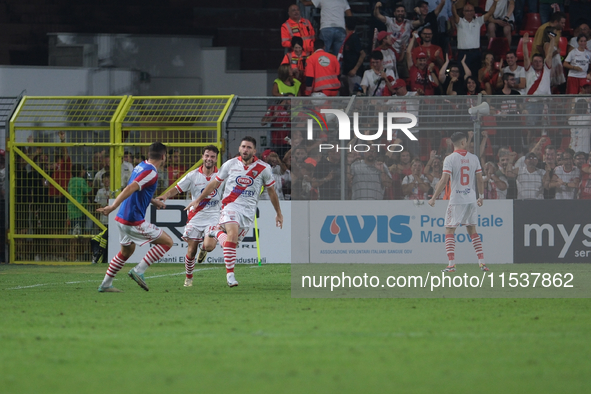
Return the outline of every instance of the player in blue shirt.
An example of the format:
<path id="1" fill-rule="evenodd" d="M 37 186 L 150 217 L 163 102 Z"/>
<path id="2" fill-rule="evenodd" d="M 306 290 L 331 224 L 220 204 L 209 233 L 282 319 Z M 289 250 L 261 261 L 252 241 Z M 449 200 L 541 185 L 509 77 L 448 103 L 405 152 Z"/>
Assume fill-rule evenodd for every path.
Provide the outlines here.
<path id="1" fill-rule="evenodd" d="M 156 142 L 149 147 L 149 159 L 138 164 L 134 169 L 127 185 L 111 205 L 96 210 L 106 215 L 121 207 L 115 219 L 120 232 L 120 238 L 121 250 L 111 261 L 102 284 L 98 288 L 98 292 L 120 292 L 120 290 L 113 287 L 112 283 L 115 276 L 134 252 L 136 243 L 141 246 L 149 242 L 154 245 L 135 268 L 129 271 L 128 275 L 145 290 L 150 290 L 145 282 L 143 274 L 150 265 L 163 257 L 173 244 L 172 238 L 165 232 L 154 225 L 145 221 L 145 214 L 150 202 L 159 208 L 164 208 L 165 204 L 153 198 L 157 188 L 158 169 L 166 160 L 166 147 L 162 143 Z"/>

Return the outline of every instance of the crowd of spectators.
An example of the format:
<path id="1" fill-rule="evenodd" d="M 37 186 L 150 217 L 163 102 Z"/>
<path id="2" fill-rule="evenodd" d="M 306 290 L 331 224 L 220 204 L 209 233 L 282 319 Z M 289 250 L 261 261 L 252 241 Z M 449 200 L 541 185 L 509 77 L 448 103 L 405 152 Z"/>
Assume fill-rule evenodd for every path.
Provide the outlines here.
<path id="1" fill-rule="evenodd" d="M 319 77 L 308 59 L 320 50 L 337 58 L 339 66 L 335 76 L 341 80 L 340 95 L 364 94 L 377 96 L 383 95 L 384 88 L 374 91 L 362 90 L 360 80 L 366 70 L 376 69 L 371 62 L 376 51 L 382 53 L 382 71 L 389 72 L 383 79 L 404 80 L 409 91 L 414 91 L 421 95 L 447 95 L 449 85 L 445 83 L 453 66 L 460 72 L 454 83 L 453 93 L 466 94 L 470 75 L 477 81 L 477 91 L 490 95 L 499 94 L 503 87 L 502 75 L 509 71 L 515 75 L 519 93 L 523 95 L 550 94 L 578 94 L 583 83 L 591 80 L 590 66 L 591 48 L 589 24 L 591 20 L 591 6 L 589 1 L 571 1 L 568 14 L 560 1 L 538 0 L 529 0 L 524 5 L 524 0 L 420 0 L 391 3 L 374 2 L 370 20 L 354 17 L 346 0 L 299 1 L 300 5 L 320 8 L 320 28 L 317 36 L 313 22 L 302 17 L 299 6 L 295 3 L 288 8 L 288 20 L 281 26 L 281 45 L 287 49 L 281 64 L 290 64 L 294 78 L 300 82 L 299 95 L 309 95 L 323 91 L 314 87 L 309 89 Z M 355 27 L 358 22 L 377 27 L 369 48 L 362 45 Z M 530 75 L 524 75 L 530 68 L 526 60 L 533 62 L 539 56 L 552 59 L 547 66 L 547 72 L 537 69 Z M 545 86 L 545 73 L 550 74 L 550 86 Z M 320 39 L 325 45 L 313 46 Z M 530 19 L 538 24 L 527 23 Z"/>
<path id="2" fill-rule="evenodd" d="M 345 162 L 341 162 L 343 153 L 333 149 L 317 155 L 317 141 L 300 140 L 300 144 L 291 148 L 281 160 L 277 153 L 268 148 L 261 157 L 270 164 L 276 177 L 276 187 L 282 199 L 309 200 L 339 200 L 343 198 L 349 200 L 392 200 L 401 199 L 423 201 L 430 198 L 442 174 L 443 160 L 454 150 L 449 141 L 444 149 L 431 151 L 426 161 L 412 155 L 410 150 L 393 153 L 368 145 L 364 152 L 357 152 L 353 149 L 344 149 Z M 469 151 L 480 156 L 485 186 L 485 199 L 591 199 L 591 157 L 588 151 L 575 151 L 569 147 L 560 152 L 556 146 L 547 144 L 548 138 L 544 137 L 530 144 L 529 149 L 519 153 L 506 146 L 500 148 L 496 157 L 491 159 L 485 155 L 485 146 L 490 143 L 487 132 L 483 131 L 479 151 L 475 152 L 472 132 L 468 132 Z M 360 140 L 352 140 L 349 145 L 354 146 Z M 345 175 L 343 186 L 341 174 Z"/>
<path id="3" fill-rule="evenodd" d="M 319 75 L 323 79 L 340 78 L 340 96 L 391 96 L 384 111 L 417 113 L 420 122 L 424 121 L 430 101 L 424 97 L 417 101 L 416 96 L 461 96 L 448 102 L 450 114 L 455 110 L 462 122 L 473 124 L 466 111 L 480 102 L 479 93 L 490 106 L 490 116 L 477 148 L 486 182 L 486 199 L 587 199 L 591 197 L 591 186 L 589 161 L 591 126 L 591 44 L 590 40 L 591 2 L 574 0 L 565 8 L 564 1 L 534 0 L 443 0 L 387 2 L 372 2 L 371 19 L 356 18 L 342 0 L 332 11 L 331 36 L 341 36 L 343 45 L 315 45 L 313 53 L 300 50 L 300 40 L 287 53 L 282 64 L 290 64 L 293 79 L 301 82 L 293 95 L 329 96 L 334 95 L 315 88 L 319 76 L 315 60 L 310 64 L 307 58 L 317 53 L 326 58 L 326 64 L 334 65 L 333 55 L 337 58 L 339 75 Z M 396 140 L 406 147 L 402 153 L 378 152 L 346 152 L 347 163 L 341 163 L 341 155 L 335 152 L 318 155 L 318 142 L 326 142 L 326 136 L 308 142 L 285 131 L 286 140 L 270 148 L 290 163 L 281 171 L 291 173 L 288 187 L 283 189 L 284 195 L 296 199 L 341 199 L 341 166 L 345 167 L 345 199 L 426 199 L 441 175 L 441 163 L 452 148 L 446 132 L 419 134 L 419 144 Z M 282 27 L 282 44 L 299 37 L 315 42 L 329 39 L 324 34 L 326 13 L 321 9 L 319 36 L 300 34 L 301 28 L 292 28 L 288 36 Z M 292 121 L 288 115 L 289 104 L 287 99 L 266 114 L 267 119 L 280 119 L 273 111 L 283 111 L 283 121 L 272 124 L 272 130 L 283 123 L 283 130 L 291 129 Z M 369 46 L 362 45 L 356 23 L 377 26 Z M 282 26 L 313 25 L 309 20 L 301 21 L 298 4 L 289 8 L 289 20 Z M 579 95 L 552 102 L 542 96 L 564 94 Z M 320 1 L 302 1 L 300 5 L 323 8 Z M 560 111 L 563 124 L 556 124 L 553 110 Z M 288 96 L 279 92 L 274 87 L 273 96 Z M 471 151 L 475 150 L 471 132 Z M 289 55 L 297 49 L 299 54 Z"/>

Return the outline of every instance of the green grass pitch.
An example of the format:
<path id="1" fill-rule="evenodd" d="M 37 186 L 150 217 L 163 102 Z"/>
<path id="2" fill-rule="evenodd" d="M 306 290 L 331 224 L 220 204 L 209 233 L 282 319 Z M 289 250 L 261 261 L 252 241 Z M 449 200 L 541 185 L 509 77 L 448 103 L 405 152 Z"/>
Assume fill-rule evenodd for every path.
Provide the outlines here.
<path id="1" fill-rule="evenodd" d="M 145 279 L 152 290 L 145 292 L 126 276 L 127 265 L 113 284 L 125 293 L 100 294 L 96 291 L 107 265 L 70 267 L 0 265 L 0 394 L 63 393 L 285 393 L 585 393 L 591 391 L 591 299 L 291 299 L 289 265 L 236 266 L 240 287 L 227 288 L 223 266 L 197 266 L 193 288 L 183 288 L 183 266 L 163 263 L 149 268 Z"/>

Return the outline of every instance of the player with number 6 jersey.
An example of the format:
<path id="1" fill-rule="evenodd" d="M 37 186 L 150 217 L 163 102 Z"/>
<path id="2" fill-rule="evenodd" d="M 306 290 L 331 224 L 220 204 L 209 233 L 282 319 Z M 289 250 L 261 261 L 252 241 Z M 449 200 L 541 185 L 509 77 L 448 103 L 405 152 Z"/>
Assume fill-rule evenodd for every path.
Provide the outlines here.
<path id="1" fill-rule="evenodd" d="M 204 236 L 218 223 L 221 203 L 220 190 L 216 189 L 196 207 L 189 210 L 186 226 L 182 237 L 188 244 L 187 253 L 185 260 L 186 275 L 184 287 L 191 287 L 193 283 L 193 273 L 195 265 L 195 259 L 200 244 L 202 244 L 196 263 L 201 263 L 205 260 L 207 253 L 213 251 L 216 245 L 216 240 Z M 212 144 L 204 148 L 202 156 L 202 165 L 184 176 L 174 187 L 157 199 L 163 202 L 179 193 L 190 192 L 193 200 L 197 199 L 210 181 L 215 178 L 218 172 L 216 165 L 219 149 Z"/>
<path id="2" fill-rule="evenodd" d="M 484 185 L 480 163 L 477 156 L 467 151 L 467 137 L 464 133 L 456 132 L 450 137 L 455 148 L 454 152 L 444 159 L 442 176 L 435 189 L 429 205 L 434 206 L 437 198 L 449 181 L 450 198 L 445 217 L 446 236 L 445 241 L 446 251 L 448 258 L 448 266 L 442 271 L 447 272 L 455 272 L 455 231 L 458 226 L 465 225 L 477 255 L 480 269 L 484 271 L 488 271 L 484 261 L 481 239 L 476 229 L 478 217 L 477 208 L 483 204 Z M 475 182 L 478 188 L 478 198 L 474 188 Z"/>
<path id="3" fill-rule="evenodd" d="M 239 149 L 239 156 L 224 163 L 217 175 L 207 186 L 198 198 L 191 202 L 186 209 L 190 211 L 193 207 L 197 207 L 215 190 L 225 181 L 225 186 L 218 228 L 209 235 L 215 237 L 223 249 L 227 275 L 227 284 L 231 287 L 236 287 L 238 283 L 235 278 L 234 269 L 236 258 L 236 251 L 237 243 L 241 241 L 252 226 L 256 212 L 256 208 L 263 185 L 269 194 L 270 200 L 276 212 L 276 226 L 282 228 L 283 219 L 277 194 L 273 186 L 275 182 L 269 165 L 256 157 L 256 140 L 248 135 L 242 139 Z"/>

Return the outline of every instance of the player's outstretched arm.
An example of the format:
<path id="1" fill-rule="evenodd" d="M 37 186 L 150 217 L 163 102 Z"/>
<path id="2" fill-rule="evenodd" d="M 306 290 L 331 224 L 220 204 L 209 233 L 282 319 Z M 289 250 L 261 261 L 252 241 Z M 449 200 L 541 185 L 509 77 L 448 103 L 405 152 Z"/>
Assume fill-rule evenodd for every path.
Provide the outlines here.
<path id="1" fill-rule="evenodd" d="M 377 1 L 374 7 L 374 15 L 380 22 L 385 23 L 386 23 L 386 17 L 381 14 L 380 12 L 380 8 L 382 8 L 382 3 Z"/>
<path id="2" fill-rule="evenodd" d="M 136 191 L 140 188 L 138 182 L 133 182 L 126 186 L 120 194 L 116 198 L 112 205 L 108 205 L 102 208 L 97 209 L 97 212 L 107 215 L 117 209 L 123 201 L 133 194 Z"/>
<path id="3" fill-rule="evenodd" d="M 166 206 L 164 202 L 156 198 L 152 198 L 154 199 L 151 199 L 151 204 L 155 206 L 156 206 L 157 209 L 162 209 L 166 208 Z"/>
<path id="4" fill-rule="evenodd" d="M 429 201 L 428 204 L 433 207 L 437 198 L 444 189 L 450 178 L 450 177 L 449 173 L 444 172 L 441 178 L 437 184 L 432 197 Z"/>
<path id="5" fill-rule="evenodd" d="M 169 199 L 175 196 L 179 193 L 175 186 L 173 188 L 168 191 L 164 194 L 155 199 L 163 203 L 168 199 Z"/>
<path id="6" fill-rule="evenodd" d="M 270 199 L 271 202 L 276 212 L 276 226 L 280 228 L 282 228 L 283 222 L 283 217 L 281 211 L 279 199 L 275 190 L 274 186 L 272 186 L 266 189 L 269 195 Z"/>
<path id="7" fill-rule="evenodd" d="M 190 210 L 191 208 L 196 209 L 201 201 L 205 199 L 208 196 L 216 189 L 220 186 L 221 182 L 214 178 L 207 185 L 197 199 L 193 200 L 185 209 L 186 210 Z"/>

